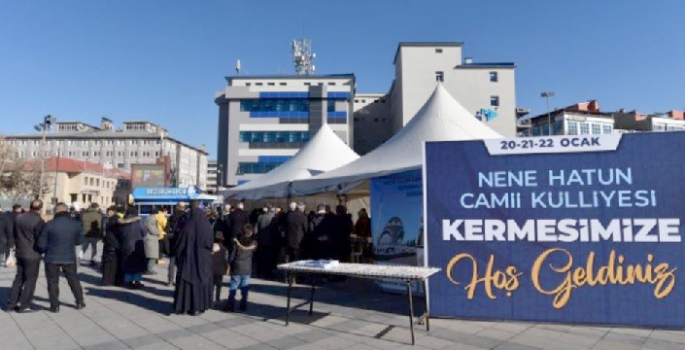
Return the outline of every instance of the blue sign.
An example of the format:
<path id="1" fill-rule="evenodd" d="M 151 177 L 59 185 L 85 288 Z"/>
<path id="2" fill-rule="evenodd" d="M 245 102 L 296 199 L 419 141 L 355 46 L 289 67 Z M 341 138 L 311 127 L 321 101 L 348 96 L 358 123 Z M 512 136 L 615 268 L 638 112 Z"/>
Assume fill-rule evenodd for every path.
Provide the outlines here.
<path id="1" fill-rule="evenodd" d="M 685 132 L 571 136 L 455 142 L 431 142 L 426 144 L 425 183 L 427 222 L 427 265 L 443 268 L 440 274 L 431 279 L 429 291 L 431 313 L 437 316 L 574 323 L 685 327 L 685 248 L 682 243 L 685 193 L 685 183 L 682 179 L 685 161 L 677 152 L 685 147 Z"/>
<path id="2" fill-rule="evenodd" d="M 498 112 L 492 109 L 487 109 L 481 108 L 481 109 L 477 111 L 475 116 L 478 120 L 483 121 L 489 121 L 494 119 L 499 115 Z"/>
<path id="3" fill-rule="evenodd" d="M 136 201 L 151 201 L 155 200 L 178 201 L 187 201 L 196 199 L 201 192 L 198 188 L 194 186 L 188 187 L 138 187 L 133 190 L 133 196 Z"/>
<path id="4" fill-rule="evenodd" d="M 389 265 L 407 265 L 412 266 L 423 265 L 423 247 L 421 234 L 423 230 L 423 214 L 422 210 L 423 200 L 421 170 L 415 170 L 402 173 L 372 179 L 370 183 L 372 232 L 375 252 L 374 257 L 375 263 Z M 375 282 L 383 291 L 406 293 L 406 285 L 402 281 L 390 280 L 379 280 Z M 421 284 L 416 284 L 414 293 L 424 293 L 420 288 Z"/>

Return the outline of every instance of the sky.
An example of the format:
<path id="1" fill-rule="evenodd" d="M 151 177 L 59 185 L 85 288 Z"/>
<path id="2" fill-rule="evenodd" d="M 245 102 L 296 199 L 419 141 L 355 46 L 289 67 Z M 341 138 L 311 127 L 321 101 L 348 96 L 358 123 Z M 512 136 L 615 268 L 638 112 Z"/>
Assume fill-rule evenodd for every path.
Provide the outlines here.
<path id="1" fill-rule="evenodd" d="M 225 76 L 235 75 L 235 61 L 240 58 L 245 75 L 293 73 L 290 46 L 291 40 L 305 36 L 313 41 L 317 74 L 356 73 L 358 92 L 387 92 L 394 77 L 393 56 L 400 41 L 464 41 L 464 56 L 473 57 L 475 62 L 516 62 L 516 104 L 538 114 L 547 111 L 541 91 L 555 91 L 550 107 L 560 107 L 591 99 L 598 99 L 602 110 L 626 109 L 651 112 L 685 109 L 685 0 L 637 1 L 538 1 L 483 0 L 319 1 L 214 0 L 192 1 L 170 0 L 63 0 L 0 0 L 0 134 L 27 133 L 48 114 L 60 120 L 80 120 L 97 126 L 104 115 L 119 125 L 125 120 L 149 120 L 169 129 L 171 136 L 195 146 L 206 144 L 211 156 L 216 154 L 218 110 L 213 97 L 226 86 Z"/>

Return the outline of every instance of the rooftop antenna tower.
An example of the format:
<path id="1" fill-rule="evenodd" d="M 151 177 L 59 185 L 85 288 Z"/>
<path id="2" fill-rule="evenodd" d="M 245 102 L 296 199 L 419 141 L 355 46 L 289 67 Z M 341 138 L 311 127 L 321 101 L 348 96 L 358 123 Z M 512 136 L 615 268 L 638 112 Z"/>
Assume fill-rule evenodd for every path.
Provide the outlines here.
<path id="1" fill-rule="evenodd" d="M 315 73 L 316 68 L 312 61 L 316 58 L 316 54 L 312 52 L 312 43 L 310 39 L 303 39 L 297 40 L 293 40 L 291 47 L 293 55 L 293 61 L 295 69 L 297 75 L 311 75 Z"/>
<path id="2" fill-rule="evenodd" d="M 236 74 L 239 75 L 240 75 L 241 71 L 241 63 L 240 59 L 237 59 L 236 64 L 235 70 L 236 68 Z"/>

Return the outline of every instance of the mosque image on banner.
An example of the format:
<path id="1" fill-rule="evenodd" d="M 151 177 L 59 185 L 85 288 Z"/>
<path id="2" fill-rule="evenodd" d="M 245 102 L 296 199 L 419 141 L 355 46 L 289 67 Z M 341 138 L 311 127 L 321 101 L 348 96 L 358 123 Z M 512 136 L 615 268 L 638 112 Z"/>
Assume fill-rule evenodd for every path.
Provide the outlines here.
<path id="1" fill-rule="evenodd" d="M 453 142 L 428 142 L 425 147 L 426 251 L 428 265 L 443 269 L 430 280 L 430 311 L 436 316 L 585 324 L 632 325 L 651 327 L 685 327 L 685 283 L 685 249 L 683 239 L 685 184 L 682 180 L 685 158 L 663 150 L 685 148 L 685 132 L 563 136 Z"/>
<path id="2" fill-rule="evenodd" d="M 423 248 L 422 244 L 423 220 L 423 214 L 422 210 L 423 202 L 421 171 L 417 170 L 371 179 L 372 232 L 374 244 L 375 264 L 423 266 Z M 405 283 L 389 280 L 377 280 L 377 284 L 383 291 L 406 293 L 406 287 Z M 414 286 L 414 293 L 422 294 L 423 290 L 419 283 Z"/>
<path id="3" fill-rule="evenodd" d="M 162 164 L 132 164 L 131 168 L 132 180 L 132 187 L 163 187 L 168 185 L 166 173 L 166 166 Z"/>

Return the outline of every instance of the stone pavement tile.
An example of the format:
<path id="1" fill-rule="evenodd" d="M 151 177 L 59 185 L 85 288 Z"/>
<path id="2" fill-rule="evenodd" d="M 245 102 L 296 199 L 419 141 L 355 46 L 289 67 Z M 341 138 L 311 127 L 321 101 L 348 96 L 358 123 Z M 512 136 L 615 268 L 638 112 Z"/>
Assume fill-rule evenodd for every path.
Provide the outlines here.
<path id="1" fill-rule="evenodd" d="M 231 328 L 231 331 L 256 339 L 262 342 L 265 342 L 283 337 L 285 335 L 282 333 L 271 330 L 267 332 L 264 331 L 264 328 L 259 325 L 253 324 L 247 324 Z"/>
<path id="2" fill-rule="evenodd" d="M 307 342 L 297 338 L 290 336 L 280 338 L 266 342 L 266 344 L 281 350 L 288 350 L 298 346 L 306 345 Z"/>
<path id="3" fill-rule="evenodd" d="M 130 349 L 130 347 L 124 343 L 123 343 L 119 341 L 112 341 L 108 342 L 96 344 L 86 346 L 82 345 L 83 349 L 86 350 L 126 350 Z"/>
<path id="4" fill-rule="evenodd" d="M 116 341 L 114 337 L 102 329 L 95 327 L 84 328 L 84 329 L 68 331 L 68 335 L 76 342 L 83 347 L 107 342 Z"/>
<path id="5" fill-rule="evenodd" d="M 216 322 L 214 323 L 217 325 L 223 328 L 227 329 L 231 329 L 239 326 L 256 323 L 254 322 L 257 322 L 253 320 L 248 318 L 239 317 L 236 317 L 232 318 Z"/>
<path id="6" fill-rule="evenodd" d="M 149 332 L 154 333 L 158 333 L 177 330 L 182 328 L 182 327 L 170 321 L 165 318 L 154 315 L 135 321 L 135 324 L 139 326 Z"/>
<path id="7" fill-rule="evenodd" d="M 167 342 L 158 336 L 154 334 L 145 334 L 145 335 L 133 337 L 120 340 L 132 348 L 140 348 L 153 345 L 164 344 Z"/>
<path id="8" fill-rule="evenodd" d="M 331 334 L 317 329 L 310 329 L 310 330 L 296 334 L 293 335 L 293 337 L 303 340 L 309 343 L 312 343 L 332 336 Z"/>
<path id="9" fill-rule="evenodd" d="M 476 334 L 478 336 L 490 338 L 499 340 L 504 341 L 511 339 L 511 338 L 520 333 L 521 332 L 513 332 L 502 330 L 494 329 L 490 328 Z"/>
<path id="10" fill-rule="evenodd" d="M 596 339 L 597 341 L 605 336 L 611 330 L 594 328 L 593 327 L 579 326 L 574 326 L 566 332 L 566 334 L 573 335 L 577 335 L 583 337 Z"/>
<path id="11" fill-rule="evenodd" d="M 291 349 L 292 350 L 328 350 L 328 349 L 322 346 L 320 346 L 312 344 L 304 344 L 306 345 L 296 347 Z"/>
<path id="12" fill-rule="evenodd" d="M 207 333 L 202 336 L 208 339 L 229 349 L 240 349 L 246 347 L 255 345 L 260 344 L 260 341 L 251 338 L 228 330 L 222 329 L 223 330 Z"/>
<path id="13" fill-rule="evenodd" d="M 464 344 L 454 344 L 452 345 L 447 347 L 442 350 L 487 350 L 484 348 L 478 347 L 470 345 Z"/>
<path id="14" fill-rule="evenodd" d="M 663 340 L 678 343 L 685 344 L 685 336 L 685 332 L 681 331 L 672 331 L 654 330 L 652 334 L 648 337 L 651 339 Z M 685 349 L 685 345 L 683 346 Z"/>
<path id="15" fill-rule="evenodd" d="M 685 348 L 684 344 L 672 342 L 664 340 L 653 339 L 649 338 L 645 343 L 642 348 L 647 348 L 657 350 L 681 350 Z"/>
<path id="16" fill-rule="evenodd" d="M 641 337 L 645 337 L 645 338 L 649 337 L 654 330 L 653 329 L 637 328 L 618 327 L 614 327 L 610 332 L 610 333 L 614 333 L 630 335 Z"/>
<path id="17" fill-rule="evenodd" d="M 189 327 L 185 328 L 187 331 L 200 335 L 216 331 L 223 330 L 225 329 L 213 323 L 204 323 L 206 324 L 202 324 Z"/>
<path id="18" fill-rule="evenodd" d="M 268 345 L 264 344 L 258 344 L 254 345 L 242 348 L 239 348 L 239 350 L 274 350 L 277 348 L 274 348 Z"/>
<path id="19" fill-rule="evenodd" d="M 438 338 L 429 336 L 424 336 L 416 339 L 416 344 L 430 349 L 442 349 L 449 346 L 453 344 L 453 342 Z"/>
<path id="20" fill-rule="evenodd" d="M 454 342 L 456 343 L 470 335 L 470 334 L 446 328 L 442 328 L 432 327 L 430 332 L 428 334 L 429 336 L 434 337 L 445 340 Z"/>
<path id="21" fill-rule="evenodd" d="M 380 350 L 395 350 L 399 346 L 403 345 L 403 342 L 399 342 L 392 340 L 381 339 L 375 338 L 360 338 L 360 344 L 364 344 Z M 417 342 L 418 344 L 418 339 Z"/>
<path id="22" fill-rule="evenodd" d="M 224 350 L 225 347 L 210 340 L 206 338 L 198 336 L 192 336 L 188 337 L 177 338 L 169 341 L 174 345 L 181 349 L 186 350 L 196 350 L 200 349 L 205 350 Z"/>
<path id="23" fill-rule="evenodd" d="M 357 341 L 344 338 L 336 336 L 331 337 L 314 342 L 313 344 L 325 347 L 329 349 L 335 350 L 351 348 L 351 347 L 359 345 L 361 347 L 359 339 Z"/>
<path id="24" fill-rule="evenodd" d="M 535 327 L 543 329 L 551 330 L 564 333 L 565 332 L 566 332 L 574 326 L 572 325 L 555 324 L 551 323 L 540 323 L 536 325 L 535 326 Z"/>
<path id="25" fill-rule="evenodd" d="M 501 344 L 494 348 L 494 350 L 541 350 L 542 348 L 525 345 L 509 342 L 505 342 Z"/>
<path id="26" fill-rule="evenodd" d="M 463 344 L 472 345 L 478 347 L 489 348 L 493 348 L 504 342 L 502 340 L 486 337 L 475 335 L 470 335 L 458 341 Z"/>
<path id="27" fill-rule="evenodd" d="M 647 338 L 645 337 L 641 337 L 632 335 L 609 332 L 609 333 L 605 335 L 602 339 L 608 341 L 613 341 L 630 345 L 634 345 L 641 346 L 646 342 Z"/>
<path id="28" fill-rule="evenodd" d="M 517 334 L 522 332 L 534 326 L 533 324 L 529 323 L 499 322 L 494 324 L 488 329 L 505 331 L 512 332 Z"/>
<path id="29" fill-rule="evenodd" d="M 40 340 L 32 340 L 32 344 L 36 350 L 70 350 L 82 348 L 67 336 L 62 337 L 54 337 L 50 339 L 44 338 Z"/>
<path id="30" fill-rule="evenodd" d="M 590 349 L 595 350 L 635 350 L 640 349 L 643 347 L 636 345 L 624 343 L 608 340 L 601 340 Z"/>
<path id="31" fill-rule="evenodd" d="M 174 340 L 182 338 L 194 336 L 194 334 L 185 329 L 180 329 L 176 330 L 168 331 L 157 333 L 156 334 L 157 336 L 161 338 L 170 343 Z"/>
<path id="32" fill-rule="evenodd" d="M 463 321 L 455 319 L 453 323 L 448 324 L 446 328 L 468 334 L 476 334 L 486 329 L 480 325 L 476 325 Z"/>

